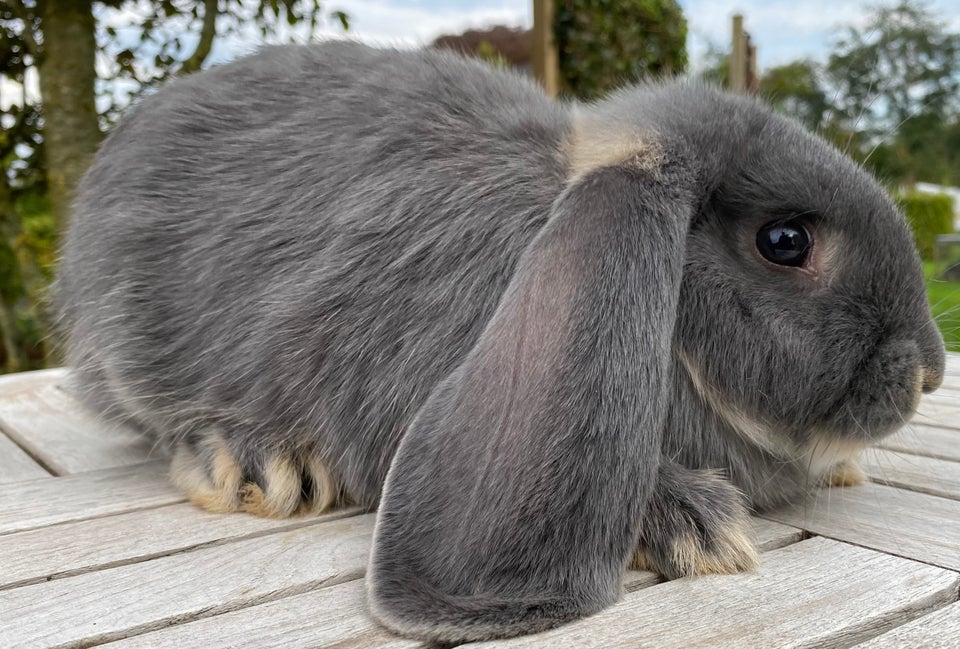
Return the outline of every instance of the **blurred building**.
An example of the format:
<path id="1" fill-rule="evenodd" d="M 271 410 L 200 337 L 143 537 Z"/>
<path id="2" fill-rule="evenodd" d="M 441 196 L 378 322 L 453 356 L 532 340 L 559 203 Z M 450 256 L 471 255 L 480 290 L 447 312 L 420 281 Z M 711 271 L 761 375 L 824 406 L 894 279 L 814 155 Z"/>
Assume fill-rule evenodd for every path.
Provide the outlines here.
<path id="1" fill-rule="evenodd" d="M 514 28 L 500 25 L 483 30 L 470 30 L 458 35 L 442 35 L 432 43 L 432 47 L 452 50 L 464 55 L 488 60 L 500 58 L 508 64 L 521 70 L 532 73 L 532 29 Z"/>

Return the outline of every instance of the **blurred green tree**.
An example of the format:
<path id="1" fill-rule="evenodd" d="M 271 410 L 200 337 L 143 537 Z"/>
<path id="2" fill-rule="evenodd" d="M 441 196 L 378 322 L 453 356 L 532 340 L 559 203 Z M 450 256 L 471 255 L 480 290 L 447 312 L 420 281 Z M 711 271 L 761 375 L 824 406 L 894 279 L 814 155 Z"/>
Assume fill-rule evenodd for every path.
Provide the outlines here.
<path id="1" fill-rule="evenodd" d="M 687 24 L 679 4 L 674 0 L 557 0 L 555 19 L 555 35 L 558 49 L 562 91 L 583 99 L 595 98 L 626 83 L 637 81 L 645 77 L 684 72 L 687 64 L 686 40 Z"/>
<path id="2" fill-rule="evenodd" d="M 817 130 L 823 127 L 830 109 L 830 102 L 822 84 L 819 67 L 815 62 L 808 60 L 800 60 L 765 70 L 760 81 L 760 91 L 775 109 L 796 119 L 811 130 Z"/>
<path id="3" fill-rule="evenodd" d="M 826 66 L 826 71 L 836 91 L 835 109 L 858 130 L 868 130 L 878 134 L 893 133 L 906 121 L 923 113 L 942 118 L 956 112 L 960 88 L 960 34 L 948 31 L 946 24 L 923 3 L 913 0 L 903 0 L 896 5 L 876 7 L 868 24 L 862 29 L 848 28 L 846 34 L 838 40 Z"/>
<path id="4" fill-rule="evenodd" d="M 850 151 L 881 176 L 896 184 L 911 186 L 919 180 L 944 184 L 960 184 L 960 156 L 954 146 L 960 124 L 960 34 L 949 30 L 948 25 L 924 3 L 914 0 L 902 0 L 894 5 L 876 7 L 865 29 L 850 29 L 838 40 L 826 66 L 826 72 L 835 91 L 834 117 L 849 130 L 858 133 L 861 146 Z"/>
<path id="5" fill-rule="evenodd" d="M 320 0 L 7 0 L 0 4 L 0 77 L 5 78 L 0 146 L 0 233 L 7 245 L 0 245 L 0 334 L 4 339 L 1 350 L 7 370 L 34 366 L 51 348 L 42 344 L 45 327 L 45 289 L 51 277 L 57 233 L 65 227 L 71 195 L 90 162 L 106 128 L 135 96 L 174 75 L 188 74 L 208 65 L 217 40 L 243 33 L 257 33 L 265 41 L 281 42 L 312 34 L 322 21 L 334 21 L 346 29 L 349 21 L 342 11 L 324 12 Z M 39 97 L 32 96 L 27 87 L 39 79 Z M 9 97 L 10 88 L 20 88 L 19 97 Z"/>

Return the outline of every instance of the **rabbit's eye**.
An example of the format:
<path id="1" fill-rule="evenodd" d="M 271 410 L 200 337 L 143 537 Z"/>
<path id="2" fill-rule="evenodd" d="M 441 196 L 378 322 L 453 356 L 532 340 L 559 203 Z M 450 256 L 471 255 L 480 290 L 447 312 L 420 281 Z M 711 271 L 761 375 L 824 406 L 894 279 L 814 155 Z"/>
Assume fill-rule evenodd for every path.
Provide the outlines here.
<path id="1" fill-rule="evenodd" d="M 761 228 L 757 235 L 757 247 L 762 256 L 770 262 L 780 265 L 797 267 L 802 265 L 807 258 L 812 244 L 812 236 L 802 225 L 796 222 L 776 222 L 768 224 Z"/>

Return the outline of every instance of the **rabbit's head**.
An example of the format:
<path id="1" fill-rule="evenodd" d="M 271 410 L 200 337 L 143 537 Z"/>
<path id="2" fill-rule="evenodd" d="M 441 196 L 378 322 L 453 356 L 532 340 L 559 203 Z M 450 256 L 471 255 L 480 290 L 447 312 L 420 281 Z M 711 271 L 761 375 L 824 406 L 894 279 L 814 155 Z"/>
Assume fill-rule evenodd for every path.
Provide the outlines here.
<path id="1" fill-rule="evenodd" d="M 745 116 L 734 121 L 747 131 L 726 130 L 706 113 L 676 128 L 681 133 L 701 127 L 699 150 L 725 151 L 704 168 L 702 201 L 687 236 L 685 265 L 674 338 L 674 354 L 706 404 L 742 435 L 775 454 L 804 457 L 814 470 L 899 428 L 916 410 L 921 393 L 938 388 L 944 368 L 943 340 L 929 313 L 922 267 L 905 220 L 875 180 L 837 150 L 746 99 L 734 108 Z M 729 98 L 707 93 L 712 101 L 732 102 Z M 703 97 L 696 106 L 707 107 L 711 102 Z M 726 112 L 716 106 L 718 119 Z M 679 97 L 673 105 L 688 104 Z M 711 126 L 715 144 L 710 148 Z"/>
<path id="2" fill-rule="evenodd" d="M 686 372 L 707 407 L 745 437 L 777 455 L 815 454 L 820 447 L 837 457 L 893 430 L 915 410 L 920 393 L 938 386 L 944 365 L 943 344 L 927 305 L 920 263 L 905 221 L 873 178 L 832 147 L 754 101 L 695 85 L 665 83 L 624 91 L 597 105 L 576 109 L 566 151 L 571 176 L 546 225 L 524 254 L 491 322 L 464 362 L 435 390 L 400 444 L 385 485 L 370 568 L 371 604 L 377 617 L 405 633 L 433 639 L 463 640 L 533 631 L 597 610 L 617 598 L 622 568 L 635 543 L 660 460 L 663 425 L 670 407 L 670 372 Z"/>

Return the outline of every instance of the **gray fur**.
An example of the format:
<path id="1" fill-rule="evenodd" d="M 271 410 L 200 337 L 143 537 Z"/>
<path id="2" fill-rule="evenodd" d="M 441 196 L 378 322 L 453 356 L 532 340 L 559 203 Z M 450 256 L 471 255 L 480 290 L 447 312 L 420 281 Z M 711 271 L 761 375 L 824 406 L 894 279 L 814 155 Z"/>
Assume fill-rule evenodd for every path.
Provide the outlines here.
<path id="1" fill-rule="evenodd" d="M 372 508 L 383 496 L 370 572 L 371 609 L 389 627 L 425 639 L 452 641 L 527 633 L 596 611 L 619 596 L 619 575 L 638 540 L 667 575 L 665 541 L 684 533 L 674 502 L 695 508 L 703 545 L 742 508 L 736 490 L 707 486 L 693 469 L 723 469 L 750 506 L 765 507 L 797 498 L 812 485 L 805 452 L 832 440 L 866 443 L 888 433 L 913 413 L 918 371 L 926 369 L 925 390 L 936 388 L 943 370 L 943 347 L 926 303 L 920 265 L 905 222 L 873 179 L 831 147 L 755 102 L 691 83 L 650 84 L 622 91 L 596 105 L 576 106 L 549 101 L 530 80 L 443 53 L 378 51 L 351 42 L 279 48 L 173 83 L 140 103 L 109 136 L 81 188 L 58 275 L 59 309 L 78 394 L 105 415 L 134 424 L 168 444 L 221 435 L 253 481 L 273 452 L 314 453 L 325 459 L 347 496 Z M 616 132 L 653 135 L 660 154 L 653 169 L 629 159 L 598 168 L 568 183 L 567 145 L 577 113 Z M 827 262 L 816 279 L 766 264 L 753 254 L 756 230 L 768 220 L 806 214 Z M 773 440 L 759 446 L 732 422 L 731 411 L 744 416 Z"/>

